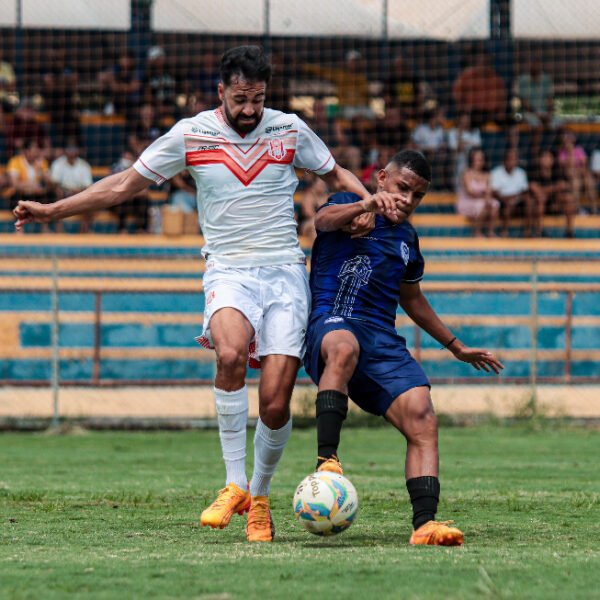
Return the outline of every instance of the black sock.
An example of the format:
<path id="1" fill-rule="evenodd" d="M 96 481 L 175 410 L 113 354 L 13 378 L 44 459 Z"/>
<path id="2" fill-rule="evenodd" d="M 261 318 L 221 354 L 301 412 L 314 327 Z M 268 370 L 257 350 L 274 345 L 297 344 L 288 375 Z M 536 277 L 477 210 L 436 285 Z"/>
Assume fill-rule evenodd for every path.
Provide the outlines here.
<path id="1" fill-rule="evenodd" d="M 318 392 L 316 402 L 317 433 L 318 453 L 319 459 L 317 464 L 317 468 L 327 459 L 337 455 L 343 421 L 345 420 L 348 409 L 348 399 L 347 395 L 335 390 L 327 390 Z"/>
<path id="2" fill-rule="evenodd" d="M 435 519 L 440 493 L 440 485 L 438 477 L 428 476 L 423 476 L 410 479 L 406 481 L 406 486 L 409 494 L 413 509 L 413 526 L 415 530 L 427 522 Z"/>

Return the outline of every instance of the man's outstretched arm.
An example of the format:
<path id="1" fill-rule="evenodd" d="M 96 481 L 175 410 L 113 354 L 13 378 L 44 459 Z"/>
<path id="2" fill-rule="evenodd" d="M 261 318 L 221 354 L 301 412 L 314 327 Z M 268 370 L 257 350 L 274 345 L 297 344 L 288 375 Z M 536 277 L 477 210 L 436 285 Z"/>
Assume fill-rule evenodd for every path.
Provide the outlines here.
<path id="1" fill-rule="evenodd" d="M 52 204 L 43 204 L 33 201 L 21 200 L 13 211 L 16 220 L 15 228 L 20 231 L 26 223 L 35 222 L 44 223 L 62 219 L 85 212 L 102 210 L 123 203 L 148 187 L 153 182 L 139 173 L 132 167 L 126 170 L 109 176 L 100 180 L 81 192 Z"/>
<path id="2" fill-rule="evenodd" d="M 440 319 L 423 294 L 418 283 L 406 283 L 401 285 L 399 302 L 406 314 L 420 327 L 440 343 L 444 347 L 451 351 L 458 360 L 471 364 L 478 370 L 493 371 L 497 374 L 504 368 L 503 364 L 490 352 L 484 349 L 471 348 L 463 344 Z"/>

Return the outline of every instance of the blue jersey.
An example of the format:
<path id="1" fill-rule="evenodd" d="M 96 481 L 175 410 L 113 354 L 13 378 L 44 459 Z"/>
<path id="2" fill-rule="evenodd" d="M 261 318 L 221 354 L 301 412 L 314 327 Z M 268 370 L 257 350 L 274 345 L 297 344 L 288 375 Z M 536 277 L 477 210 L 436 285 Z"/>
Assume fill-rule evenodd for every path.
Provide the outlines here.
<path id="1" fill-rule="evenodd" d="M 360 319 L 385 328 L 394 328 L 401 283 L 415 283 L 423 279 L 424 261 L 419 248 L 418 236 L 411 224 L 406 221 L 395 225 L 377 214 L 375 228 L 367 235 L 352 239 L 350 234 L 340 230 L 318 233 L 311 255 L 310 285 L 312 294 L 312 304 L 311 321 L 325 314 L 349 318 Z M 349 204 L 361 199 L 355 193 L 335 193 L 322 208 L 338 204 Z"/>

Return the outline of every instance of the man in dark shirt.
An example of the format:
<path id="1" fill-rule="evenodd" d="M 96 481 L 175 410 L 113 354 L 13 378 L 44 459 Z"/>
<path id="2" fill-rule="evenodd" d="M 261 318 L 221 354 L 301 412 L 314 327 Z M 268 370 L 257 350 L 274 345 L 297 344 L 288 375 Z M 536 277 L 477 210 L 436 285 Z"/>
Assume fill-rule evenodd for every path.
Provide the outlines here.
<path id="1" fill-rule="evenodd" d="M 416 231 L 405 219 L 415 210 L 427 191 L 431 177 L 431 166 L 420 152 L 406 150 L 395 155 L 387 166 L 377 174 L 378 193 L 366 201 L 351 193 L 336 193 L 317 213 L 315 224 L 318 234 L 312 253 L 310 282 L 312 295 L 312 310 L 308 326 L 305 368 L 318 387 L 317 404 L 318 470 L 343 473 L 337 454 L 342 424 L 347 412 L 349 397 L 364 410 L 386 417 L 407 439 L 406 483 L 413 507 L 413 532 L 409 544 L 461 545 L 464 537 L 460 530 L 435 520 L 440 491 L 438 476 L 438 433 L 427 376 L 406 348 L 406 341 L 394 330 L 398 302 L 411 319 L 458 359 L 480 370 L 498 372 L 504 367 L 490 352 L 465 346 L 438 317 L 421 291 L 419 282 L 423 276 L 424 266 Z M 356 237 L 345 230 L 356 217 L 369 212 L 376 213 L 375 226 L 368 234 Z M 395 210 L 387 204 L 385 195 L 378 203 L 378 195 L 385 194 L 403 199 L 396 202 Z"/>

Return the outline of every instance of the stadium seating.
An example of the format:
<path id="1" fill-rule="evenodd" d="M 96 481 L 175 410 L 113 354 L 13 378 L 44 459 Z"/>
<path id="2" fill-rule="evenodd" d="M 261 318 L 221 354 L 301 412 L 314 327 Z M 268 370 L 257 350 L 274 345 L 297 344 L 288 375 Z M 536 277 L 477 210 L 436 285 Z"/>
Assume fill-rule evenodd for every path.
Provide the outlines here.
<path id="1" fill-rule="evenodd" d="M 0 273 L 0 380 L 4 382 L 47 381 L 51 373 L 51 325 L 52 255 L 57 256 L 61 380 L 74 382 L 107 381 L 154 382 L 210 380 L 214 374 L 214 354 L 199 347 L 192 339 L 201 332 L 203 303 L 199 237 L 187 236 L 172 240 L 157 236 L 81 236 L 44 234 L 36 236 L 0 235 L 0 253 L 5 256 Z M 516 240 L 424 237 L 421 245 L 427 261 L 427 274 L 423 285 L 432 305 L 467 344 L 496 348 L 507 366 L 504 381 L 523 380 L 529 378 L 535 353 L 537 376 L 551 380 L 600 377 L 600 263 L 588 260 L 598 255 L 600 244 L 597 240 Z M 484 377 L 453 357 L 399 313 L 396 325 L 434 380 L 458 380 Z M 537 294 L 536 346 L 531 342 L 533 294 Z M 535 258 L 536 292 L 531 292 Z M 101 318 L 96 322 L 97 308 Z"/>

